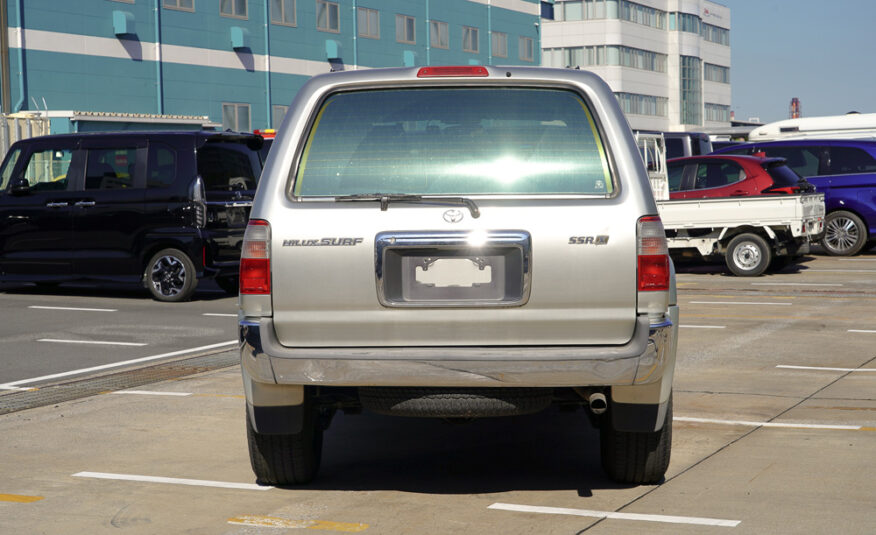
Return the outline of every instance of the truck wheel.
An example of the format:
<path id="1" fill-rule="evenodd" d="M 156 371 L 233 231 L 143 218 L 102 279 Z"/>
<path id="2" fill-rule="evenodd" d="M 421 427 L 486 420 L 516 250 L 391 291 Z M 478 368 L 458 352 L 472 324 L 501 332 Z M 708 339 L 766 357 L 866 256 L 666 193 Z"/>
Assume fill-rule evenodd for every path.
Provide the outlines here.
<path id="1" fill-rule="evenodd" d="M 849 256 L 857 254 L 865 245 L 868 235 L 867 229 L 862 220 L 856 214 L 846 211 L 834 211 L 827 215 L 825 222 L 825 233 L 821 243 L 826 252 L 833 256 Z"/>
<path id="2" fill-rule="evenodd" d="M 672 398 L 670 394 L 663 428 L 655 432 L 632 432 L 618 431 L 613 428 L 610 417 L 603 417 L 600 433 L 600 442 L 602 466 L 607 475 L 613 480 L 620 483 L 643 484 L 656 484 L 662 480 L 669 465 L 671 449 L 672 423 Z"/>
<path id="3" fill-rule="evenodd" d="M 315 411 L 306 403 L 303 425 L 301 432 L 293 434 L 264 434 L 255 432 L 247 409 L 246 423 L 249 453 L 252 468 L 259 483 L 269 485 L 289 485 L 304 484 L 312 481 L 318 471 L 321 460 L 323 429 Z"/>
<path id="4" fill-rule="evenodd" d="M 733 238 L 728 244 L 725 261 L 731 272 L 738 276 L 760 276 L 768 267 L 772 259 L 772 251 L 768 243 L 760 236 L 750 233 L 744 233 Z"/>
<path id="5" fill-rule="evenodd" d="M 155 300 L 167 302 L 177 302 L 189 300 L 194 292 L 198 282 L 194 264 L 185 253 L 177 249 L 169 248 L 157 252 L 147 263 L 145 274 L 146 285 Z"/>

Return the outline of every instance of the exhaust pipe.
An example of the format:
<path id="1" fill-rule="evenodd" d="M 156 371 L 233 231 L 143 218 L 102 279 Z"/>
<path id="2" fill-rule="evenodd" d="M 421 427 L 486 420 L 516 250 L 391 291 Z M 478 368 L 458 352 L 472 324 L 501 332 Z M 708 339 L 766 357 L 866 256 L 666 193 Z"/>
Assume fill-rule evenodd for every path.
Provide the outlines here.
<path id="1" fill-rule="evenodd" d="M 590 395 L 588 399 L 589 407 L 592 412 L 596 415 L 600 415 L 606 412 L 607 408 L 607 401 L 605 395 L 601 393 L 597 392 Z"/>

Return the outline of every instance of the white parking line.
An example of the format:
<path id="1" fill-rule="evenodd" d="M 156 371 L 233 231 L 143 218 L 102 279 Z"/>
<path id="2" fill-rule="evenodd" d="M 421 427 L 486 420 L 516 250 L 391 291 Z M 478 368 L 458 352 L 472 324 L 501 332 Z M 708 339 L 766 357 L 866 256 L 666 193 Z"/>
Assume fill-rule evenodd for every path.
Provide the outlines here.
<path id="1" fill-rule="evenodd" d="M 760 422 L 736 420 L 726 420 L 688 417 L 674 417 L 673 421 L 696 423 L 706 423 L 724 425 L 736 425 L 752 427 L 794 428 L 811 429 L 836 430 L 861 430 L 864 426 L 856 425 L 839 425 L 817 424 L 793 423 L 765 422 Z"/>
<path id="2" fill-rule="evenodd" d="M 169 392 L 153 391 L 131 390 L 126 390 L 122 391 L 115 391 L 111 394 L 119 394 L 142 395 L 165 396 L 176 396 L 180 397 L 191 396 L 191 393 L 179 392 Z"/>
<path id="3" fill-rule="evenodd" d="M 28 306 L 29 309 L 57 310 L 66 311 L 82 311 L 105 312 L 117 312 L 118 309 L 89 308 L 71 307 L 42 306 L 41 306 Z"/>
<path id="4" fill-rule="evenodd" d="M 709 329 L 723 329 L 727 327 L 723 326 L 719 326 L 699 325 L 679 325 L 680 328 L 688 328 Z"/>
<path id="5" fill-rule="evenodd" d="M 487 509 L 534 513 L 567 515 L 609 519 L 642 521 L 666 523 L 727 527 L 736 527 L 742 521 L 696 517 L 627 513 L 553 507 L 534 506 L 500 503 L 493 503 Z"/>
<path id="6" fill-rule="evenodd" d="M 876 372 L 876 369 L 870 368 L 849 368 L 827 367 L 813 367 L 807 366 L 785 365 L 777 365 L 776 368 L 789 369 L 824 371 L 856 372 Z"/>
<path id="7" fill-rule="evenodd" d="M 201 315 L 205 316 L 226 317 L 237 317 L 237 314 L 217 313 L 204 313 Z"/>
<path id="8" fill-rule="evenodd" d="M 788 283 L 766 282 L 755 282 L 750 285 L 759 286 L 807 286 L 818 287 L 822 286 L 829 287 L 842 287 L 844 284 L 836 283 Z"/>
<path id="9" fill-rule="evenodd" d="M 226 346 L 239 344 L 237 340 L 177 351 L 135 359 L 103 365 L 87 368 L 75 370 L 33 378 L 20 380 L 2 384 L 0 384 L 0 389 L 18 386 L 18 385 L 53 379 L 97 371 L 164 358 Z"/>
<path id="10" fill-rule="evenodd" d="M 876 270 L 866 270 L 844 269 L 806 269 L 806 272 L 813 272 L 836 273 L 876 273 Z"/>
<path id="11" fill-rule="evenodd" d="M 140 347 L 145 346 L 149 344 L 143 343 L 120 342 L 102 341 L 72 340 L 54 339 L 38 339 L 37 342 L 61 343 L 82 344 L 105 345 L 129 346 Z"/>
<path id="12" fill-rule="evenodd" d="M 784 302 L 780 303 L 776 302 L 750 302 L 728 301 L 690 301 L 691 304 L 705 304 L 728 305 L 759 305 L 782 306 L 791 306 L 793 303 Z"/>
<path id="13" fill-rule="evenodd" d="M 273 489 L 275 487 L 254 484 L 188 479 L 135 475 L 92 472 L 80 472 L 72 475 L 72 477 L 92 478 L 101 479 L 131 481 L 168 484 L 235 489 L 264 491 Z"/>
<path id="14" fill-rule="evenodd" d="M 846 332 L 857 333 L 876 333 L 876 330 L 862 330 L 854 329 L 850 329 Z"/>

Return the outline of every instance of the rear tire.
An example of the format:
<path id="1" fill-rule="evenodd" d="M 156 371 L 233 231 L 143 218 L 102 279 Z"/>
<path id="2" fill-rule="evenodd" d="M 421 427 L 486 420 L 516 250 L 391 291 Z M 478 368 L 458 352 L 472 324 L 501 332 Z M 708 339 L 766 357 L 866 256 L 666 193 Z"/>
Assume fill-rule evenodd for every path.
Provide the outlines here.
<path id="1" fill-rule="evenodd" d="M 734 237 L 728 244 L 726 254 L 726 264 L 732 273 L 738 276 L 758 276 L 764 273 L 772 261 L 772 251 L 768 243 L 761 236 L 751 233 L 745 233 Z"/>
<path id="2" fill-rule="evenodd" d="M 193 294 L 198 283 L 194 262 L 183 252 L 172 247 L 158 252 L 148 261 L 145 272 L 145 278 L 146 286 L 155 300 L 166 302 L 179 302 L 189 300 Z"/>
<path id="3" fill-rule="evenodd" d="M 640 484 L 657 484 L 663 479 L 670 462 L 672 430 L 672 398 L 670 394 L 663 428 L 655 432 L 628 432 L 615 430 L 612 426 L 610 415 L 603 416 L 600 437 L 601 457 L 603 469 L 610 478 L 619 483 Z"/>
<path id="4" fill-rule="evenodd" d="M 868 236 L 867 228 L 863 221 L 854 213 L 840 210 L 832 212 L 825 217 L 825 234 L 821 241 L 821 245 L 830 256 L 851 256 L 860 252 L 866 244 Z"/>
<path id="5" fill-rule="evenodd" d="M 259 484 L 269 485 L 297 485 L 309 483 L 316 475 L 320 466 L 323 434 L 323 428 L 316 413 L 305 400 L 305 414 L 301 432 L 293 434 L 264 434 L 255 432 L 247 409 L 246 426 L 251 465 Z"/>

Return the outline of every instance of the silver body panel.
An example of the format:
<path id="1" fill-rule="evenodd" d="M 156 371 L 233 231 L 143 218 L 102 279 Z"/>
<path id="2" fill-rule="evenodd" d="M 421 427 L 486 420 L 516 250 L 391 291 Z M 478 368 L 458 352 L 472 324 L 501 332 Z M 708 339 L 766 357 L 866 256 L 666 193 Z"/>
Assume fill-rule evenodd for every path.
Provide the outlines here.
<path id="1" fill-rule="evenodd" d="M 553 69 L 488 67 L 490 77 L 417 79 L 417 68 L 342 72 L 314 77 L 300 90 L 275 139 L 250 216 L 271 223 L 271 296 L 240 296 L 241 351 L 248 396 L 257 385 L 532 386 L 637 385 L 637 377 L 648 376 L 642 383 L 657 393 L 653 399 L 644 396 L 636 402 L 665 403 L 674 365 L 677 310 L 674 306 L 674 281 L 670 291 L 637 292 L 637 220 L 658 213 L 647 175 L 629 127 L 609 87 L 591 72 Z M 331 198 L 300 198 L 292 194 L 295 174 L 309 130 L 322 100 L 335 91 L 399 87 L 466 87 L 471 86 L 563 88 L 577 92 L 590 108 L 603 141 L 616 190 L 606 196 L 584 195 L 473 195 L 480 213 L 475 219 L 465 206 L 394 202 L 382 209 L 379 202 L 336 202 Z M 525 298 L 499 306 L 452 302 L 434 306 L 399 306 L 382 294 L 376 238 L 383 233 L 488 233 L 524 231 L 531 239 Z M 606 241 L 584 239 L 607 235 Z"/>

